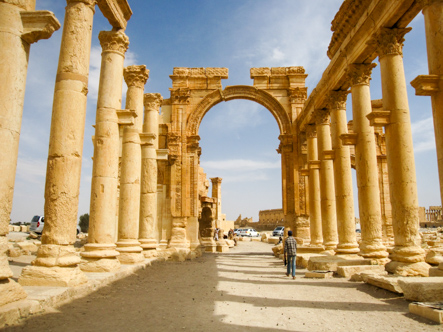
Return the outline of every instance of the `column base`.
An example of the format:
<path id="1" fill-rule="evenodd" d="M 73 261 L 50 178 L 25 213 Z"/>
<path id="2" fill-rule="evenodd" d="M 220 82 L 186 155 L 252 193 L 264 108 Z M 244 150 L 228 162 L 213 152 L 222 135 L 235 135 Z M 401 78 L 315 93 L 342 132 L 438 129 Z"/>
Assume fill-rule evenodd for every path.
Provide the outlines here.
<path id="1" fill-rule="evenodd" d="M 395 261 L 391 261 L 385 265 L 385 270 L 396 275 L 407 277 L 419 276 L 424 277 L 429 277 L 429 271 L 431 267 L 430 265 L 424 262 L 408 263 Z"/>
<path id="2" fill-rule="evenodd" d="M 171 232 L 171 239 L 169 243 L 168 248 L 178 248 L 189 249 L 190 246 L 188 240 L 187 242 L 186 233 L 186 229 L 181 227 L 174 227 Z"/>
<path id="3" fill-rule="evenodd" d="M 11 279 L 2 279 L 4 280 L 0 280 L 0 307 L 9 303 L 15 302 L 26 298 L 27 294 L 24 290 L 20 284 Z"/>
<path id="4" fill-rule="evenodd" d="M 145 256 L 140 252 L 141 253 L 133 253 L 121 252 L 119 256 L 118 257 L 118 261 L 122 264 L 130 265 L 140 263 L 144 261 L 145 260 Z"/>
<path id="5" fill-rule="evenodd" d="M 37 251 L 37 255 L 36 259 L 32 263 L 33 265 L 43 267 L 76 267 L 81 261 L 79 254 L 75 251 L 74 247 L 70 245 L 66 246 L 51 244 L 42 244 Z"/>
<path id="6" fill-rule="evenodd" d="M 202 237 L 201 240 L 202 243 L 205 248 L 205 251 L 208 252 L 216 252 L 217 250 L 217 244 L 213 239 L 212 237 Z"/>
<path id="7" fill-rule="evenodd" d="M 107 244 L 93 243 L 89 243 L 84 246 L 85 251 L 81 252 L 81 256 L 86 259 L 90 259 L 97 260 L 103 258 L 105 258 L 109 259 L 116 258 L 119 254 L 119 252 L 115 250 L 116 246 L 115 244 Z"/>
<path id="8" fill-rule="evenodd" d="M 337 255 L 344 255 L 355 254 L 359 253 L 360 250 L 357 243 L 349 243 L 345 244 L 338 244 L 338 245 L 335 251 Z"/>
<path id="9" fill-rule="evenodd" d="M 411 263 L 424 262 L 426 254 L 422 248 L 418 246 L 396 246 L 390 251 L 389 258 L 393 261 L 395 261 L 407 263 Z"/>
<path id="10" fill-rule="evenodd" d="M 148 250 L 143 250 L 142 255 L 143 253 L 144 258 L 151 258 L 158 257 L 158 250 L 154 249 L 150 249 Z"/>
<path id="11" fill-rule="evenodd" d="M 337 247 L 337 243 L 335 242 L 325 242 L 327 243 L 323 243 L 323 244 L 325 251 L 335 251 Z"/>
<path id="12" fill-rule="evenodd" d="M 114 258 L 103 258 L 99 259 L 89 258 L 85 258 L 86 262 L 83 263 L 79 265 L 80 269 L 85 272 L 96 272 L 100 273 L 105 272 L 110 272 L 117 271 L 120 267 L 120 263 L 118 259 Z"/>
<path id="13" fill-rule="evenodd" d="M 157 249 L 159 245 L 155 239 L 139 239 L 140 246 L 144 249 L 143 250 Z"/>
<path id="14" fill-rule="evenodd" d="M 361 242 L 360 247 L 360 251 L 358 255 L 365 258 L 370 258 L 379 259 L 388 257 L 388 251 L 387 253 L 386 248 L 381 242 L 369 243 Z"/>
<path id="15" fill-rule="evenodd" d="M 21 275 L 18 280 L 20 285 L 25 286 L 40 286 L 63 287 L 71 287 L 80 285 L 87 282 L 88 280 L 85 274 L 81 271 L 79 267 L 64 267 L 56 266 L 52 267 L 40 266 L 26 266 L 23 270 Z"/>
<path id="16" fill-rule="evenodd" d="M 157 249 L 158 249 L 162 250 L 167 249 L 168 245 L 168 241 L 166 240 L 161 240 Z"/>

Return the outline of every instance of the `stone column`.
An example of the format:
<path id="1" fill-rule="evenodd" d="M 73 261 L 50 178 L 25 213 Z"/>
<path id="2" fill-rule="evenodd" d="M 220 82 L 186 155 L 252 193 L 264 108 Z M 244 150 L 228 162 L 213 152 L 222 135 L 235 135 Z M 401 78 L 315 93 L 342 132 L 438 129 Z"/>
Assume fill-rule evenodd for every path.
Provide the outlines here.
<path id="1" fill-rule="evenodd" d="M 334 184 L 334 179 L 333 162 L 325 152 L 331 151 L 330 116 L 329 111 L 325 110 L 316 110 L 315 120 L 316 124 L 318 151 L 320 162 L 320 185 L 321 207 L 323 241 L 323 243 L 325 250 L 330 251 L 335 250 L 338 242 L 335 195 Z"/>
<path id="2" fill-rule="evenodd" d="M 158 93 L 148 93 L 144 95 L 145 114 L 143 123 L 142 146 L 142 162 L 141 185 L 140 210 L 139 221 L 140 219 L 140 229 L 139 240 L 145 257 L 151 257 L 155 256 L 159 241 L 159 229 L 157 219 L 157 171 L 158 173 L 157 160 L 158 134 L 158 120 L 159 110 L 163 100 L 162 96 Z"/>
<path id="3" fill-rule="evenodd" d="M 419 211 L 412 137 L 410 118 L 405 79 L 402 56 L 402 49 L 405 35 L 410 29 L 382 29 L 375 40 L 380 63 L 383 103 L 383 107 L 389 113 L 385 131 L 390 194 L 391 199 L 395 246 L 390 255 L 392 261 L 386 265 L 387 271 L 403 275 L 428 275 L 429 265 L 425 263 L 425 251 L 420 247 L 419 224 Z"/>
<path id="4" fill-rule="evenodd" d="M 221 186 L 222 178 L 217 177 L 215 178 L 210 178 L 210 179 L 212 183 L 212 198 L 216 198 L 216 211 L 215 215 L 216 219 L 216 227 L 221 228 L 220 222 L 221 218 Z"/>
<path id="5" fill-rule="evenodd" d="M 340 135 L 348 133 L 347 127 L 346 110 L 346 102 L 348 91 L 332 91 L 329 96 L 328 105 L 331 115 L 332 148 L 334 152 L 334 162 L 333 160 L 337 219 L 339 242 L 336 251 L 337 254 L 354 254 L 359 252 L 358 244 L 356 240 L 354 204 L 353 198 L 352 183 L 351 164 L 349 147 L 341 143 Z"/>
<path id="6" fill-rule="evenodd" d="M 128 38 L 123 31 L 100 31 L 99 38 L 102 48 L 102 58 L 100 76 L 100 82 L 98 95 L 94 144 L 93 171 L 91 185 L 90 220 L 88 242 L 85 246 L 85 251 L 81 253 L 82 257 L 90 262 L 82 264 L 81 270 L 102 272 L 115 270 L 119 268 L 120 264 L 116 257 L 120 254 L 115 249 L 115 223 L 117 196 L 117 188 L 119 153 L 119 121 L 117 112 L 121 107 L 121 102 L 124 56 L 129 44 Z"/>
<path id="7" fill-rule="evenodd" d="M 322 226 L 321 211 L 320 182 L 319 174 L 320 162 L 318 159 L 317 140 L 317 134 L 314 125 L 309 125 L 306 130 L 307 140 L 307 155 L 309 171 L 309 175 L 308 179 L 309 183 L 309 199 L 310 215 L 309 213 L 310 221 L 310 247 L 319 248 L 323 248 Z"/>
<path id="8" fill-rule="evenodd" d="M 369 84 L 371 72 L 375 64 L 353 64 L 348 69 L 348 77 L 351 86 L 353 118 L 353 134 L 349 134 L 353 139 L 352 143 L 355 144 L 355 160 L 358 194 L 359 212 L 361 231 L 360 256 L 377 260 L 383 263 L 383 259 L 387 257 L 386 249 L 382 242 L 382 226 L 378 177 L 377 159 L 374 130 L 366 116 L 372 111 Z"/>
<path id="9" fill-rule="evenodd" d="M 42 244 L 37 253 L 37 259 L 33 262 L 34 266 L 24 269 L 19 281 L 22 285 L 73 286 L 88 281 L 76 265 L 80 262 L 80 258 L 72 246 L 76 238 L 76 231 L 82 156 L 84 135 L 91 40 L 93 16 L 95 12 L 95 1 L 77 0 L 71 0 L 67 2 L 54 95 L 47 167 L 45 195 L 45 225 L 42 237 Z"/>
<path id="10" fill-rule="evenodd" d="M 439 176 L 441 199 L 443 199 L 443 131 L 440 129 L 443 128 L 443 84 L 442 80 L 443 74 L 443 59 L 442 55 L 443 45 L 443 0 L 422 0 L 424 6 L 423 11 L 426 33 L 426 40 L 428 61 L 429 75 L 420 75 L 410 83 L 416 90 L 416 95 L 431 96 L 432 107 L 438 164 Z"/>
<path id="11" fill-rule="evenodd" d="M 128 87 L 126 99 L 126 110 L 133 110 L 135 115 L 134 124 L 123 126 L 122 155 L 120 185 L 120 192 L 118 226 L 118 232 L 117 251 L 121 254 L 117 257 L 122 264 L 132 264 L 143 261 L 144 257 L 141 253 L 143 249 L 138 241 L 139 235 L 140 190 L 141 166 L 141 146 L 140 135 L 142 131 L 143 121 L 143 97 L 144 87 L 149 76 L 149 72 L 144 65 L 139 66 L 129 66 L 124 69 L 124 78 Z"/>

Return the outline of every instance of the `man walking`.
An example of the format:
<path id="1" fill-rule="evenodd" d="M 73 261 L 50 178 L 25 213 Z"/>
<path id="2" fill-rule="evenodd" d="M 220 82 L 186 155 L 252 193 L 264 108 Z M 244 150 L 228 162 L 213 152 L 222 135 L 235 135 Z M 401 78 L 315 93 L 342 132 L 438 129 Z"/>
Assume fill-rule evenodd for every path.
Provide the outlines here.
<path id="1" fill-rule="evenodd" d="M 296 261 L 296 248 L 297 244 L 295 238 L 291 235 L 293 235 L 293 231 L 289 230 L 287 239 L 285 240 L 284 247 L 284 256 L 285 262 L 287 261 L 287 271 L 286 276 L 289 276 L 291 272 L 291 267 L 292 269 L 292 275 L 293 279 L 296 279 L 295 275 Z M 288 260 L 286 260 L 287 256 Z"/>

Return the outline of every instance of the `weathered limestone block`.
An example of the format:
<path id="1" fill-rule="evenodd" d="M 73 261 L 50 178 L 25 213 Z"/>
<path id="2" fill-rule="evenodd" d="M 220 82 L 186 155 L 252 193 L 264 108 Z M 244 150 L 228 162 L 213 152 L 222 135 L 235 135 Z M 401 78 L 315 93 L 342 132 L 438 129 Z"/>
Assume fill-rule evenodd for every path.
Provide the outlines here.
<path id="1" fill-rule="evenodd" d="M 259 237 L 252 237 L 251 240 L 253 242 L 261 242 L 261 238 Z"/>
<path id="2" fill-rule="evenodd" d="M 262 233 L 261 236 L 261 241 L 264 242 L 268 243 L 268 238 L 269 240 L 270 236 L 268 233 Z"/>
<path id="3" fill-rule="evenodd" d="M 389 276 L 369 276 L 364 281 L 369 284 L 382 288 L 395 293 L 402 294 L 403 292 L 402 288 L 399 284 L 399 280 L 405 279 L 401 277 Z"/>
<path id="4" fill-rule="evenodd" d="M 384 273 L 385 271 L 384 266 L 382 265 L 364 265 L 360 266 L 356 265 L 358 266 L 338 266 L 337 269 L 337 274 L 343 277 L 348 278 L 349 278 L 355 274 L 360 274 L 358 273 L 367 272 L 365 273 L 371 272 L 374 274 Z"/>
<path id="5" fill-rule="evenodd" d="M 13 225 L 9 225 L 9 232 L 15 231 L 14 230 L 14 226 Z"/>
<path id="6" fill-rule="evenodd" d="M 145 258 L 151 258 L 158 257 L 158 251 L 156 250 L 145 250 L 142 252 Z"/>
<path id="7" fill-rule="evenodd" d="M 305 278 L 315 278 L 324 279 L 328 279 L 333 277 L 333 272 L 325 271 L 309 271 L 305 273 Z"/>
<path id="8" fill-rule="evenodd" d="M 273 244 L 277 244 L 279 241 L 279 237 L 269 237 L 268 239 L 268 243 Z"/>
<path id="9" fill-rule="evenodd" d="M 26 293 L 21 286 L 14 281 L 9 279 L 2 279 L 4 280 L 0 280 L 0 307 L 6 304 L 14 302 L 23 299 L 27 297 Z"/>
<path id="10" fill-rule="evenodd" d="M 90 260 L 89 259 L 88 263 L 83 263 L 79 265 L 80 269 L 85 272 L 110 272 L 115 271 L 119 269 L 120 265 L 119 261 L 114 259 L 110 259 L 102 258 L 104 259 Z"/>
<path id="11" fill-rule="evenodd" d="M 87 278 L 79 267 L 62 267 L 56 266 L 52 267 L 40 266 L 28 266 L 23 269 L 22 274 L 19 279 L 19 283 L 23 286 L 39 286 L 72 287 L 88 282 Z"/>
<path id="12" fill-rule="evenodd" d="M 395 270 L 395 274 L 401 276 L 415 276 L 428 277 L 429 273 L 430 265 L 424 262 L 411 263 L 407 263 L 396 261 L 390 261 L 386 266 L 386 271 L 393 273 Z"/>
<path id="13" fill-rule="evenodd" d="M 443 262 L 443 241 L 439 240 L 434 240 L 432 241 L 428 241 L 428 245 L 431 246 L 428 251 L 426 255 L 425 261 L 430 264 L 434 265 L 438 265 Z"/>
<path id="14" fill-rule="evenodd" d="M 443 323 L 443 310 L 440 310 L 441 306 L 436 306 L 434 307 L 432 302 L 430 303 L 410 303 L 409 306 L 409 312 L 416 315 L 426 318 L 441 324 Z M 438 304 L 440 303 L 435 303 Z"/>
<path id="15" fill-rule="evenodd" d="M 340 266 L 365 265 L 371 265 L 371 261 L 367 259 L 364 259 L 360 257 L 351 256 L 345 257 L 347 256 L 317 256 L 310 258 L 308 264 L 307 269 L 311 271 L 316 270 L 337 271 L 337 267 Z"/>
<path id="16" fill-rule="evenodd" d="M 21 225 L 20 227 L 20 231 L 23 232 L 28 232 L 28 226 L 24 225 Z"/>
<path id="17" fill-rule="evenodd" d="M 429 277 L 443 277 L 443 270 L 441 270 L 437 267 L 431 267 L 429 270 Z"/>
<path id="18" fill-rule="evenodd" d="M 170 256 L 171 261 L 179 262 L 183 262 L 187 259 L 188 255 L 190 252 L 190 250 L 185 248 L 171 248 L 172 253 L 171 258 Z"/>
<path id="19" fill-rule="evenodd" d="M 13 231 L 16 232 L 20 232 L 20 226 L 13 226 Z"/>
<path id="20" fill-rule="evenodd" d="M 32 242 L 19 242 L 15 244 L 22 250 L 27 251 L 28 251 L 32 253 L 36 253 L 39 247 Z"/>
<path id="21" fill-rule="evenodd" d="M 275 257 L 279 257 L 280 254 L 283 253 L 283 244 L 279 244 L 277 245 L 273 247 L 272 246 L 272 250 L 273 252 Z"/>
<path id="22" fill-rule="evenodd" d="M 399 285 L 403 291 L 406 300 L 424 302 L 432 302 L 443 301 L 443 277 L 423 278 L 411 277 L 409 278 L 403 278 L 398 281 Z"/>
<path id="23" fill-rule="evenodd" d="M 310 258 L 313 257 L 324 256 L 320 254 L 304 253 L 299 253 L 297 250 L 296 262 L 296 266 L 299 267 L 307 268 L 308 264 Z"/>
<path id="24" fill-rule="evenodd" d="M 235 244 L 234 240 L 228 240 L 230 239 L 226 240 L 225 241 L 229 248 L 233 248 L 235 245 Z"/>
<path id="25" fill-rule="evenodd" d="M 367 282 L 368 277 L 377 276 L 387 276 L 389 272 L 385 271 L 377 271 L 376 273 L 368 272 L 357 273 L 352 275 L 350 279 L 350 281 L 360 281 Z"/>
<path id="26" fill-rule="evenodd" d="M 10 248 L 9 250 L 8 248 L 7 255 L 9 257 L 20 257 L 22 254 L 21 250 L 18 248 Z"/>

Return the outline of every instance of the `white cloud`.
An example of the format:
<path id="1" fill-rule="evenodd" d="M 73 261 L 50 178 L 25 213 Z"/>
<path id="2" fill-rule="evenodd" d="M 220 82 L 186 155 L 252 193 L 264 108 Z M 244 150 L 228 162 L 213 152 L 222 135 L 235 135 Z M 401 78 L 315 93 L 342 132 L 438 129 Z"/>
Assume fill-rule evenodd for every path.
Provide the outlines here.
<path id="1" fill-rule="evenodd" d="M 235 159 L 231 160 L 209 161 L 202 162 L 202 167 L 206 170 L 227 170 L 234 171 L 232 170 L 246 171 L 250 171 L 268 169 L 280 169 L 281 165 L 280 161 L 271 162 L 267 161 L 259 161 L 239 159 Z"/>
<path id="2" fill-rule="evenodd" d="M 433 121 L 432 117 L 431 117 L 415 122 L 411 124 L 412 133 L 414 144 L 414 151 L 415 153 L 427 151 L 436 149 L 435 142 Z"/>

